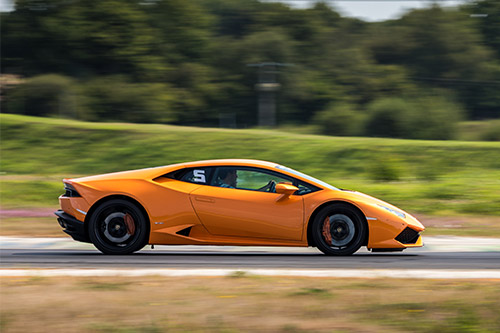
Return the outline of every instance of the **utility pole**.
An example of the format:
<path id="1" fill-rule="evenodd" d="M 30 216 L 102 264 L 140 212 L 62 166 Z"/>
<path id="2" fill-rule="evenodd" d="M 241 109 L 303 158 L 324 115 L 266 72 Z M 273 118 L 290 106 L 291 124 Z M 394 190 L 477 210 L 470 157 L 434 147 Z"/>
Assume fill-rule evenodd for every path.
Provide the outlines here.
<path id="1" fill-rule="evenodd" d="M 265 63 L 248 64 L 249 67 L 258 67 L 258 82 L 255 86 L 255 88 L 258 92 L 258 126 L 263 127 L 276 127 L 276 94 L 279 90 L 281 86 L 277 79 L 280 67 L 289 66 L 291 65 L 289 64 L 270 62 L 263 62 Z"/>

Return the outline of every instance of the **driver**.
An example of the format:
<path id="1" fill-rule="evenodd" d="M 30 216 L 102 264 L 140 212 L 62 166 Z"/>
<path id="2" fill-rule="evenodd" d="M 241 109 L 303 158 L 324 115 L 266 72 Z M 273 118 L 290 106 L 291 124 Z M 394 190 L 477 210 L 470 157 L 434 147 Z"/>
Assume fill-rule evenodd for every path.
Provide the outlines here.
<path id="1" fill-rule="evenodd" d="M 219 171 L 219 179 L 221 179 L 221 185 L 219 186 L 226 188 L 236 188 L 237 182 L 237 176 L 236 169 L 234 169 L 224 168 Z"/>

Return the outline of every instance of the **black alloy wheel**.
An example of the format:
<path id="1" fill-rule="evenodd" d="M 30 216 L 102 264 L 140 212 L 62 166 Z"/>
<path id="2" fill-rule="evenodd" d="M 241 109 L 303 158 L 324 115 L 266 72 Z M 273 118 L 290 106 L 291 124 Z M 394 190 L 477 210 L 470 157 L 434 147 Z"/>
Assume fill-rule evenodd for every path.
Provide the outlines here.
<path id="1" fill-rule="evenodd" d="M 89 236 L 95 247 L 105 254 L 129 254 L 137 251 L 143 248 L 147 243 L 149 239 L 149 225 L 148 221 L 140 209 L 135 205 L 127 200 L 119 199 L 115 199 L 105 202 L 98 206 L 90 218 L 88 228 Z"/>
<path id="2" fill-rule="evenodd" d="M 325 255 L 336 255 L 340 256 L 353 254 L 361 247 L 366 237 L 367 229 L 364 216 L 356 209 L 348 204 L 338 203 L 322 208 L 317 214 L 313 222 L 312 231 L 312 235 L 316 245 Z"/>

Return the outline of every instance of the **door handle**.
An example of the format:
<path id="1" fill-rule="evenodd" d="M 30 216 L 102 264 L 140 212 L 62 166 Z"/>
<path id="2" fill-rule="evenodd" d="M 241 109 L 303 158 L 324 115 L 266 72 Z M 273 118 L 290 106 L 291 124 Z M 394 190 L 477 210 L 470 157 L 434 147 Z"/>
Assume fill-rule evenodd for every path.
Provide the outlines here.
<path id="1" fill-rule="evenodd" d="M 206 197 L 201 197 L 195 196 L 195 200 L 197 201 L 210 203 L 214 203 L 215 201 L 214 199 Z"/>

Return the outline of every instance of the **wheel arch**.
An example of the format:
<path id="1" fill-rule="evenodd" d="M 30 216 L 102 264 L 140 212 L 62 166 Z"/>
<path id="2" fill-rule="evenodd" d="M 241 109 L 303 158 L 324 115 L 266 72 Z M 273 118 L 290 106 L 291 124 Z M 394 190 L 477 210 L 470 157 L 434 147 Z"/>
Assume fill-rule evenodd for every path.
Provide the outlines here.
<path id="1" fill-rule="evenodd" d="M 111 195 L 104 197 L 100 199 L 94 203 L 86 214 L 84 223 L 85 227 L 85 231 L 87 238 L 89 235 L 89 231 L 88 229 L 89 221 L 95 210 L 102 204 L 108 201 L 116 199 L 120 199 L 128 201 L 138 207 L 140 211 L 141 211 L 147 222 L 146 224 L 148 235 L 150 235 L 151 227 L 151 223 L 149 215 L 144 207 L 140 202 L 133 198 L 129 196 L 124 195 L 120 195 Z"/>
<path id="2" fill-rule="evenodd" d="M 316 216 L 320 210 L 327 206 L 338 204 L 343 204 L 347 205 L 351 207 L 358 212 L 364 217 L 362 221 L 365 225 L 366 229 L 366 235 L 365 239 L 362 244 L 362 246 L 366 246 L 368 244 L 369 234 L 369 229 L 365 214 L 363 213 L 361 209 L 352 203 L 347 201 L 339 200 L 334 200 L 332 201 L 328 201 L 322 204 L 315 209 L 309 218 L 307 226 L 307 240 L 308 246 L 316 247 L 316 245 L 312 235 L 312 228 L 313 222 Z"/>

